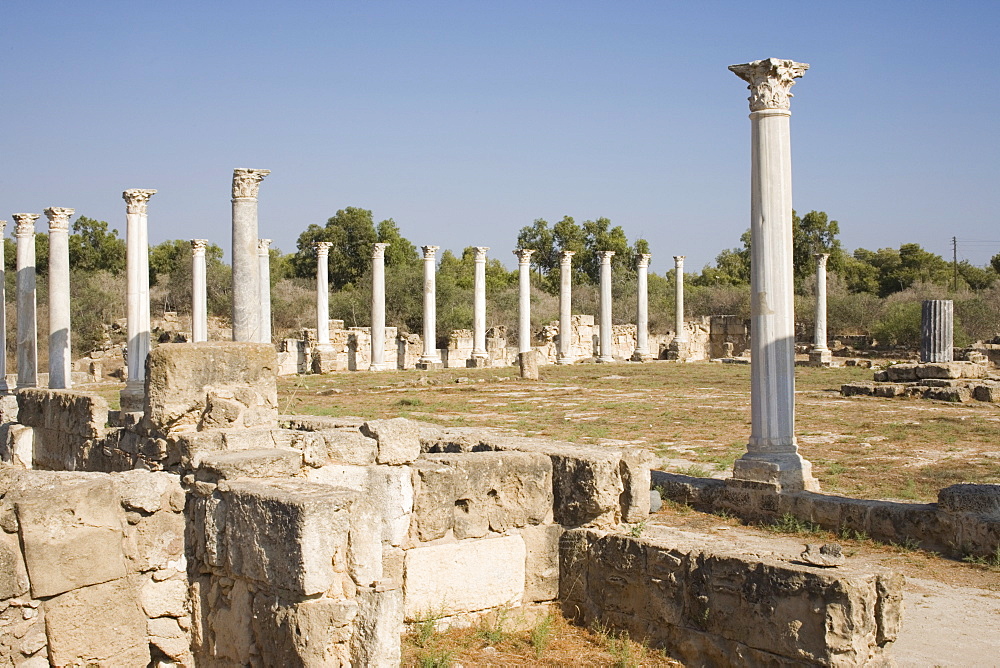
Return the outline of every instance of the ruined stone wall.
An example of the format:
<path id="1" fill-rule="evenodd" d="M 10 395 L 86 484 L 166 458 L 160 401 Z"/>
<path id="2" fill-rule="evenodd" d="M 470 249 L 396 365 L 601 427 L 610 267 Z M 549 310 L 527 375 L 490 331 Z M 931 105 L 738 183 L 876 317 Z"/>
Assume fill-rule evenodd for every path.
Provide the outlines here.
<path id="1" fill-rule="evenodd" d="M 191 624 L 184 545 L 184 494 L 177 475 L 139 471 L 111 474 L 51 472 L 0 468 L 0 666 L 29 665 L 101 665 L 146 666 L 152 658 L 191 665 L 190 640 Z"/>
<path id="2" fill-rule="evenodd" d="M 739 356 L 750 346 L 749 322 L 735 315 L 716 315 L 709 317 L 709 356 L 713 359 L 725 357 L 726 343 L 732 343 L 734 355 Z"/>

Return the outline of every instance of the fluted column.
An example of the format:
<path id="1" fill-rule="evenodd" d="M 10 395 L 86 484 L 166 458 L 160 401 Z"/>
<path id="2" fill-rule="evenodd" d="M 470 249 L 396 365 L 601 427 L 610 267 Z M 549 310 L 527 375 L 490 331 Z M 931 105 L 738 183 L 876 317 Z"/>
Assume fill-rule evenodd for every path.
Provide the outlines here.
<path id="1" fill-rule="evenodd" d="M 232 257 L 233 341 L 255 342 L 260 340 L 261 311 L 260 306 L 259 269 L 257 255 L 258 229 L 258 194 L 260 182 L 269 174 L 271 170 L 238 168 L 234 170 L 232 188 Z"/>
<path id="2" fill-rule="evenodd" d="M 675 341 L 679 343 L 687 343 L 689 339 L 684 322 L 684 261 L 687 256 L 679 255 L 673 257 L 675 264 Z"/>
<path id="3" fill-rule="evenodd" d="M 734 479 L 776 483 L 784 492 L 819 488 L 811 473 L 811 465 L 798 454 L 794 428 L 794 333 L 791 171 L 789 108 L 790 89 L 795 79 L 803 75 L 809 65 L 771 58 L 728 68 L 749 84 L 750 95 L 751 143 L 751 430 L 747 453 L 734 464 Z"/>
<path id="4" fill-rule="evenodd" d="M 17 213 L 12 216 L 15 222 L 16 251 L 17 331 L 16 340 L 17 388 L 37 387 L 37 321 L 36 288 L 35 223 L 40 214 L 28 213 Z"/>
<path id="5" fill-rule="evenodd" d="M 832 366 L 832 354 L 827 345 L 827 298 L 826 294 L 827 274 L 827 261 L 830 255 L 826 253 L 815 253 L 814 257 L 817 262 L 816 274 L 814 343 L 809 355 L 810 364 L 814 366 Z"/>
<path id="6" fill-rule="evenodd" d="M 7 367 L 6 346 L 6 304 L 5 281 L 5 263 L 2 261 L 5 256 L 5 238 L 4 238 L 6 227 L 8 221 L 4 220 L 0 220 L 0 392 L 5 392 L 9 389 L 6 380 Z"/>
<path id="7" fill-rule="evenodd" d="M 272 241 L 271 239 L 258 239 L 257 249 L 258 263 L 260 315 L 260 343 L 271 343 L 272 336 L 271 313 L 271 292 L 269 260 L 270 261 L 269 247 Z"/>
<path id="8" fill-rule="evenodd" d="M 530 262 L 531 256 L 535 251 L 531 249 L 519 249 L 512 252 L 518 257 L 519 275 L 519 327 L 518 348 L 519 352 L 528 352 L 532 351 L 530 305 Z"/>
<path id="9" fill-rule="evenodd" d="M 69 221 L 75 209 L 55 207 L 43 210 L 49 222 L 49 278 L 48 293 L 49 315 L 49 381 L 48 385 L 50 389 L 68 389 L 72 386 L 70 279 L 69 248 Z"/>
<path id="10" fill-rule="evenodd" d="M 151 189 L 128 189 L 123 192 L 123 198 L 126 202 L 127 286 L 127 373 L 126 386 L 121 393 L 121 407 L 124 412 L 137 412 L 143 410 L 145 371 L 145 362 L 150 349 L 150 320 L 147 210 L 150 197 L 158 191 Z"/>
<path id="11" fill-rule="evenodd" d="M 953 361 L 953 300 L 924 300 L 922 304 L 922 312 L 920 362 L 925 363 L 941 363 Z"/>
<path id="12" fill-rule="evenodd" d="M 486 254 L 490 247 L 475 247 L 473 325 L 473 345 L 472 358 L 487 359 L 488 355 L 486 348 L 486 295 L 485 276 Z"/>
<path id="13" fill-rule="evenodd" d="M 644 361 L 650 357 L 648 341 L 648 268 L 651 254 L 638 254 L 636 258 L 637 282 L 636 346 L 631 359 L 637 361 Z"/>
<path id="14" fill-rule="evenodd" d="M 192 248 L 192 342 L 198 342 L 207 341 L 207 281 L 206 250 L 208 241 L 204 239 L 193 239 L 190 241 Z"/>
<path id="15" fill-rule="evenodd" d="M 615 255 L 615 251 L 601 251 L 598 253 L 601 262 L 600 277 L 600 348 L 598 362 L 608 363 L 614 361 L 612 348 L 613 344 L 612 304 L 611 258 Z"/>
<path id="16" fill-rule="evenodd" d="M 436 346 L 436 253 L 440 246 L 426 245 L 421 247 L 423 255 L 424 270 L 423 299 L 423 353 L 418 362 L 424 368 L 442 364 Z"/>
<path id="17" fill-rule="evenodd" d="M 328 259 L 331 242 L 314 242 L 317 258 L 317 344 L 329 346 L 330 342 L 329 327 L 329 304 Z"/>
<path id="18" fill-rule="evenodd" d="M 560 261 L 560 292 L 559 305 L 560 309 L 559 330 L 559 342 L 557 354 L 557 364 L 570 364 L 574 361 L 571 356 L 572 334 L 572 308 L 571 303 L 572 281 L 572 258 L 575 252 L 563 250 Z"/>
<path id="19" fill-rule="evenodd" d="M 371 361 L 369 370 L 374 371 L 384 370 L 385 336 L 385 273 L 384 269 L 385 249 L 390 244 L 386 243 L 374 243 L 372 254 L 372 284 L 371 307 Z"/>

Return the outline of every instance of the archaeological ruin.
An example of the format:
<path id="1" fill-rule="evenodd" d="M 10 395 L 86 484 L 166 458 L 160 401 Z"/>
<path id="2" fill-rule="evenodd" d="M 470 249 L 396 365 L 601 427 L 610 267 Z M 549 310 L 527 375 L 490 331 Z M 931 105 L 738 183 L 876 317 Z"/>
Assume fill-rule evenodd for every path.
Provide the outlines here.
<path id="1" fill-rule="evenodd" d="M 16 379 L 0 399 L 0 666 L 397 666 L 406 629 L 428 618 L 459 627 L 502 609 L 531 618 L 556 609 L 575 622 L 625 631 L 688 665 L 893 666 L 892 649 L 904 621 L 904 577 L 885 568 L 752 551 L 732 535 L 661 528 L 641 531 L 659 499 L 758 521 L 790 516 L 838 531 L 850 529 L 885 542 L 914 542 L 934 551 L 990 555 L 1000 544 L 1000 485 L 957 485 L 941 490 L 937 504 L 877 501 L 824 494 L 797 446 L 795 421 L 795 330 L 791 249 L 790 88 L 809 65 L 769 58 L 729 67 L 750 89 L 752 282 L 750 324 L 732 316 L 684 317 L 683 255 L 673 256 L 677 276 L 674 332 L 650 333 L 646 284 L 649 253 L 635 258 L 639 282 L 634 325 L 611 324 L 611 250 L 601 254 L 599 319 L 571 310 L 573 251 L 562 252 L 559 321 L 532 333 L 528 269 L 533 248 L 516 248 L 520 282 L 518 335 L 486 326 L 485 247 L 476 247 L 473 330 L 449 331 L 447 348 L 436 345 L 435 245 L 423 246 L 423 332 L 404 335 L 385 321 L 385 243 L 372 248 L 371 327 L 346 327 L 329 314 L 328 242 L 316 242 L 316 327 L 272 345 L 267 239 L 259 238 L 257 192 L 269 169 L 235 169 L 232 184 L 233 341 L 208 340 L 204 239 L 191 239 L 192 319 L 190 342 L 151 344 L 147 211 L 154 189 L 126 189 L 128 369 L 116 411 L 97 393 L 74 389 L 70 360 L 68 208 L 45 209 L 51 227 L 49 367 L 46 379 L 37 374 L 33 214 L 17 214 Z M 751 418 L 747 444 L 725 481 L 651 470 L 651 454 L 641 447 L 588 446 L 471 427 L 448 428 L 403 418 L 372 419 L 283 414 L 279 408 L 276 379 L 288 374 L 518 366 L 525 383 L 538 378 L 540 365 L 706 361 L 750 362 Z M 952 361 L 951 306 L 936 304 L 925 308 L 926 360 L 877 371 L 871 394 L 944 393 L 1000 397 L 1000 381 L 989 380 L 989 364 Z M 810 364 L 832 364 L 825 323 L 825 255 L 818 255 L 816 322 Z"/>

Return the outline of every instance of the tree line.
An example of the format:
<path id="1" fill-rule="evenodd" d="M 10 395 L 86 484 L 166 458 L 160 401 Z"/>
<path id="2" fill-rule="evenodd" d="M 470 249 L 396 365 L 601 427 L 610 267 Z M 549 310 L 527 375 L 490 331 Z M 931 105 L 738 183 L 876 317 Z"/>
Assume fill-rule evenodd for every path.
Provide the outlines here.
<path id="1" fill-rule="evenodd" d="M 994 337 L 1000 320 L 1000 252 L 983 268 L 964 261 L 956 265 L 912 242 L 893 248 L 844 250 L 841 245 L 839 223 L 820 210 L 800 216 L 793 211 L 793 260 L 799 322 L 811 326 L 816 252 L 828 253 L 828 319 L 831 335 L 869 334 L 886 344 L 913 345 L 919 338 L 919 300 L 947 296 L 956 300 L 957 340 Z M 315 241 L 330 241 L 329 268 L 331 317 L 353 327 L 369 324 L 371 254 L 373 243 L 386 243 L 387 322 L 409 332 L 422 331 L 422 258 L 391 217 L 376 223 L 371 210 L 346 206 L 322 224 L 310 224 L 299 236 L 293 253 L 270 249 L 273 327 L 278 336 L 295 335 L 296 330 L 315 326 Z M 635 322 L 635 255 L 650 252 L 647 239 L 629 240 L 623 228 L 602 217 L 580 223 L 566 215 L 554 225 L 540 218 L 517 231 L 517 247 L 532 248 L 532 319 L 535 327 L 557 319 L 561 253 L 573 250 L 574 311 L 597 314 L 600 252 L 612 250 L 614 323 Z M 108 223 L 81 216 L 73 223 L 69 241 L 75 354 L 96 348 L 107 336 L 107 324 L 125 317 L 124 279 L 126 243 Z M 741 246 L 720 251 L 713 264 L 685 275 L 687 317 L 728 313 L 748 317 L 751 241 L 749 229 L 740 238 Z M 475 249 L 468 247 L 457 253 L 447 248 L 438 254 L 437 289 L 439 346 L 451 329 L 471 328 Z M 168 240 L 149 248 L 151 306 L 155 316 L 166 311 L 191 312 L 191 248 L 188 240 Z M 516 327 L 518 275 L 493 256 L 486 265 L 488 326 Z M 231 315 L 231 270 L 219 245 L 211 244 L 206 252 L 209 313 L 226 321 Z M 674 318 L 673 269 L 662 275 L 649 274 L 650 327 L 654 331 L 669 329 Z M 48 234 L 36 234 L 40 318 L 44 318 L 48 253 Z M 5 243 L 8 294 L 13 294 L 15 243 Z"/>

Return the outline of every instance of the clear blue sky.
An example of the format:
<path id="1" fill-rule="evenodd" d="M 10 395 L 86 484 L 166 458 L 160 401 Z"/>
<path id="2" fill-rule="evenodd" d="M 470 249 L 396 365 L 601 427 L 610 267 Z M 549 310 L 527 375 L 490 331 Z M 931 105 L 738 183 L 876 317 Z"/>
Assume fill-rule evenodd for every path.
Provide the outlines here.
<path id="1" fill-rule="evenodd" d="M 689 271 L 697 271 L 723 248 L 736 246 L 749 221 L 749 125 L 745 86 L 726 66 L 773 56 L 812 64 L 792 92 L 793 198 L 799 213 L 818 208 L 840 221 L 844 246 L 876 248 L 913 241 L 950 258 L 950 237 L 997 244 L 959 244 L 960 256 L 980 265 L 1000 250 L 1000 2 L 475 2 L 62 2 L 5 0 L 0 10 L 3 39 L 0 57 L 0 216 L 64 205 L 124 229 L 124 188 L 158 188 L 149 208 L 150 242 L 201 236 L 229 249 L 231 173 L 234 166 L 272 169 L 260 188 L 260 232 L 287 253 L 302 230 L 348 205 L 372 209 L 377 220 L 392 217 L 410 241 L 455 249 L 480 244 L 511 266 L 517 231 L 537 218 L 606 218 L 651 242 L 654 272 L 669 269 L 674 254 L 687 254 Z"/>

